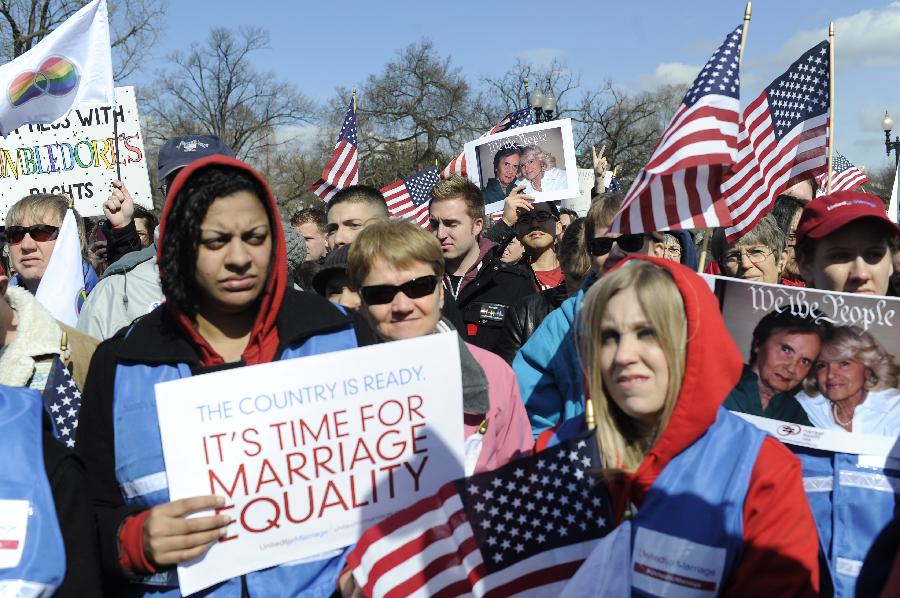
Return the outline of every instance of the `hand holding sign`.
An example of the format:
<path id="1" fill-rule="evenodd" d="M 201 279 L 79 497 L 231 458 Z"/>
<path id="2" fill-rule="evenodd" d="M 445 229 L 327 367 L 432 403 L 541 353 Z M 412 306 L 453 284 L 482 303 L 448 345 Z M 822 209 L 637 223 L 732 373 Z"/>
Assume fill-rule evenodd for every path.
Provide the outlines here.
<path id="1" fill-rule="evenodd" d="M 228 515 L 200 517 L 188 519 L 188 515 L 195 512 L 212 509 L 223 506 L 225 502 L 224 498 L 210 495 L 182 499 L 159 505 L 152 509 L 144 524 L 144 550 L 149 559 L 157 566 L 173 565 L 193 559 L 205 553 L 213 542 L 226 534 L 228 525 L 232 520 Z"/>
<path id="2" fill-rule="evenodd" d="M 103 205 L 103 211 L 110 225 L 117 228 L 128 225 L 133 219 L 134 209 L 134 201 L 131 194 L 122 181 L 115 179 L 112 183 L 113 190 L 109 198 Z"/>
<path id="3" fill-rule="evenodd" d="M 519 211 L 527 212 L 533 210 L 532 202 L 534 201 L 534 197 L 523 193 L 526 185 L 517 185 L 510 193 L 505 200 L 502 219 L 509 227 L 513 227 L 517 223 Z"/>

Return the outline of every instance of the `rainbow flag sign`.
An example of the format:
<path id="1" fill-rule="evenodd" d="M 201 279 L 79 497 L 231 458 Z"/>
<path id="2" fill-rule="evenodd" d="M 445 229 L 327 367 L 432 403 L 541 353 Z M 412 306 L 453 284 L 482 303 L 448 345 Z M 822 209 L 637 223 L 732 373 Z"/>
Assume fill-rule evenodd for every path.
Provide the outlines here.
<path id="1" fill-rule="evenodd" d="M 43 124 L 50 123 L 64 116 L 75 106 L 108 105 L 114 102 L 111 51 L 106 0 L 94 0 L 82 8 L 28 51 L 0 68 L 0 135 L 5 136 L 23 124 Z"/>

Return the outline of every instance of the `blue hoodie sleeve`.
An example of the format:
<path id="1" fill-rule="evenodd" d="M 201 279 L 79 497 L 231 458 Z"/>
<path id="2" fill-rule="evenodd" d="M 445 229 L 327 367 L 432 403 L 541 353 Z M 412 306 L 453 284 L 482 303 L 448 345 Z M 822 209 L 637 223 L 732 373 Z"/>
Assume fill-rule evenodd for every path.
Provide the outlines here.
<path id="1" fill-rule="evenodd" d="M 576 296 L 567 299 L 561 307 L 549 314 L 515 356 L 512 365 L 518 379 L 521 393 L 535 438 L 545 430 L 583 412 L 582 372 L 573 333 L 573 326 L 583 294 L 579 292 Z"/>

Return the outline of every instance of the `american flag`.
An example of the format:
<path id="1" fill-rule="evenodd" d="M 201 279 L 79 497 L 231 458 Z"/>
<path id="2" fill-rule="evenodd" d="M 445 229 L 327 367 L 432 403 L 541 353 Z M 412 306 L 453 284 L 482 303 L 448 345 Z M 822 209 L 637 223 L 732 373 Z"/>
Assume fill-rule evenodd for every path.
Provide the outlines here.
<path id="1" fill-rule="evenodd" d="M 592 431 L 526 458 L 516 460 L 499 469 L 446 484 L 433 496 L 422 500 L 367 530 L 346 560 L 366 596 L 458 596 L 467 595 L 501 597 L 525 594 L 540 588 L 540 595 L 556 595 L 598 543 L 613 527 L 612 508 L 604 486 L 595 482 L 590 472 L 599 466 L 599 455 Z"/>
<path id="2" fill-rule="evenodd" d="M 727 240 L 731 242 L 749 232 L 772 207 L 777 196 L 790 186 L 825 172 L 827 162 L 829 91 L 829 42 L 823 41 L 802 55 L 789 69 L 776 79 L 744 110 L 739 139 L 739 159 L 722 184 L 722 193 L 734 223 L 726 230 Z"/>
<path id="3" fill-rule="evenodd" d="M 719 186 L 726 167 L 736 161 L 740 112 L 739 91 L 739 59 L 743 26 L 738 26 L 725 40 L 707 62 L 684 97 L 682 103 L 664 132 L 653 154 L 630 188 L 610 228 L 610 232 L 636 233 L 666 230 L 720 226 L 731 224 L 724 204 L 720 202 Z"/>
<path id="4" fill-rule="evenodd" d="M 832 192 L 854 189 L 868 182 L 869 178 L 858 168 L 851 163 L 846 157 L 840 154 L 835 151 L 832 160 Z M 827 191 L 827 172 L 816 177 L 816 181 L 819 188 L 817 195 L 824 195 Z"/>
<path id="5" fill-rule="evenodd" d="M 529 126 L 534 124 L 534 115 L 533 111 L 530 107 L 526 107 L 507 114 L 504 118 L 488 131 L 481 136 L 482 137 L 506 131 L 512 129 L 525 126 Z M 440 178 L 445 179 L 454 174 L 464 177 L 467 177 L 466 159 L 464 151 L 451 161 L 440 173 Z"/>
<path id="6" fill-rule="evenodd" d="M 340 190 L 358 183 L 358 148 L 357 125 L 354 102 L 351 101 L 341 128 L 338 139 L 329 162 L 323 171 L 321 178 L 311 186 L 310 190 L 324 201 L 328 201 Z"/>
<path id="7" fill-rule="evenodd" d="M 82 401 L 81 393 L 59 357 L 54 357 L 43 395 L 44 404 L 51 418 L 55 437 L 66 444 L 70 448 L 74 448 L 78 416 Z"/>
<path id="8" fill-rule="evenodd" d="M 620 181 L 614 175 L 610 180 L 609 184 L 605 191 L 609 193 L 621 193 L 621 186 Z"/>
<path id="9" fill-rule="evenodd" d="M 396 218 L 401 218 L 415 223 L 424 228 L 426 227 L 429 219 L 429 210 L 431 191 L 439 181 L 437 168 L 433 166 L 422 170 L 406 178 L 395 182 L 385 187 L 380 190 L 385 199 L 390 215 Z"/>

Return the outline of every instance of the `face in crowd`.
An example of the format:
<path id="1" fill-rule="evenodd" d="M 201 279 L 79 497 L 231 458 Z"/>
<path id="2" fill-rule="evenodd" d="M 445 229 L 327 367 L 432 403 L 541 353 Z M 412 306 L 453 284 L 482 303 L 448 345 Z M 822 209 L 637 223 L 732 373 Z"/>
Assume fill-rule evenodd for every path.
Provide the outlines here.
<path id="1" fill-rule="evenodd" d="M 512 183 L 516 179 L 518 175 L 521 157 L 519 153 L 514 153 L 500 158 L 495 174 L 501 185 L 505 187 Z"/>
<path id="2" fill-rule="evenodd" d="M 512 236 L 504 248 L 501 258 L 501 261 L 508 263 L 513 263 L 518 261 L 524 254 L 524 247 L 517 237 Z"/>
<path id="3" fill-rule="evenodd" d="M 430 211 L 430 230 L 440 243 L 442 252 L 446 260 L 456 260 L 468 254 L 478 244 L 478 235 L 482 232 L 484 224 L 482 218 L 474 219 L 468 214 L 466 203 L 463 199 L 446 199 L 431 203 Z"/>
<path id="4" fill-rule="evenodd" d="M 38 285 L 46 270 L 53 252 L 61 223 L 57 213 L 52 210 L 46 210 L 41 218 L 35 219 L 26 210 L 20 225 L 7 227 L 6 232 L 12 267 L 26 286 L 33 292 L 37 289 Z"/>
<path id="5" fill-rule="evenodd" d="M 763 244 L 742 245 L 738 244 L 726 251 L 722 258 L 721 265 L 724 273 L 728 276 L 758 282 L 763 282 L 777 284 L 780 279 L 782 264 L 782 255 L 776 255 L 772 249 Z"/>
<path id="6" fill-rule="evenodd" d="M 415 261 L 406 266 L 399 266 L 388 261 L 379 256 L 374 259 L 359 291 L 364 309 L 377 334 L 385 340 L 400 340 L 418 337 L 433 332 L 440 318 L 443 304 L 443 287 L 431 264 Z"/>
<path id="7" fill-rule="evenodd" d="M 862 219 L 850 223 L 843 227 L 816 241 L 810 256 L 805 256 L 801 268 L 804 277 L 816 289 L 865 294 L 882 295 L 886 294 L 894 266 L 889 244 L 888 233 L 870 219 Z"/>
<path id="8" fill-rule="evenodd" d="M 776 329 L 757 349 L 754 369 L 759 379 L 759 384 L 771 394 L 789 391 L 799 385 L 809 372 L 819 353 L 821 346 L 821 340 L 819 334 L 806 332 L 798 333 Z"/>
<path id="9" fill-rule="evenodd" d="M 327 217 L 326 237 L 329 250 L 351 243 L 368 224 L 385 218 L 384 212 L 370 202 L 363 202 L 345 201 L 328 208 Z"/>
<path id="10" fill-rule="evenodd" d="M 601 322 L 601 344 L 599 352 L 599 362 L 604 384 L 610 397 L 623 413 L 647 426 L 653 426 L 663 409 L 669 382 L 669 370 L 664 351 L 659 342 L 657 332 L 647 317 L 635 290 L 632 285 L 616 293 L 607 303 Z"/>
<path id="11" fill-rule="evenodd" d="M 307 251 L 305 261 L 318 262 L 325 254 L 328 248 L 328 243 L 326 234 L 321 231 L 318 224 L 313 219 L 293 227 L 297 232 L 304 237 L 306 243 Z"/>
<path id="12" fill-rule="evenodd" d="M 239 191 L 230 195 L 218 198 L 212 202 L 200 226 L 200 239 L 196 260 L 195 281 L 201 294 L 200 303 L 201 311 L 207 313 L 230 314 L 243 312 L 253 305 L 264 289 L 268 275 L 273 243 L 268 216 L 260 198 L 248 191 Z"/>
<path id="13" fill-rule="evenodd" d="M 533 204 L 533 209 L 528 212 L 520 211 L 514 229 L 516 235 L 526 249 L 533 253 L 539 254 L 553 246 L 557 239 L 562 233 L 562 227 L 558 219 L 551 211 L 547 202 Z"/>
<path id="14" fill-rule="evenodd" d="M 643 233 L 623 235 L 619 233 L 610 233 L 608 226 L 598 226 L 594 230 L 594 236 L 588 244 L 588 250 L 592 257 L 592 271 L 601 276 L 607 272 L 628 255 L 635 253 L 664 257 L 665 253 L 665 242 L 654 233 Z"/>

